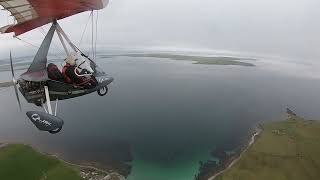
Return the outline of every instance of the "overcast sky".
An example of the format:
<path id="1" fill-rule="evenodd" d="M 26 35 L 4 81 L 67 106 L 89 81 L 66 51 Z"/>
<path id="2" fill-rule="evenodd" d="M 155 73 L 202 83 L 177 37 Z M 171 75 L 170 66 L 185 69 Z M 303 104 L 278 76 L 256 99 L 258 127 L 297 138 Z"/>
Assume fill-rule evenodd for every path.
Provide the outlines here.
<path id="1" fill-rule="evenodd" d="M 167 50 L 216 51 L 215 50 L 245 52 L 272 55 L 300 59 L 311 59 L 315 61 L 320 58 L 320 20 L 320 0 L 111 0 L 109 6 L 99 12 L 99 40 L 100 50 L 105 50 L 100 46 L 139 50 L 140 49 Z M 61 25 L 77 45 L 90 13 L 86 12 L 61 21 Z M 10 49 L 16 54 L 35 54 L 35 49 L 13 39 L 12 35 L 0 35 L 0 56 L 7 56 Z M 43 36 L 38 29 L 21 36 L 22 39 L 31 40 L 35 44 L 39 45 Z M 6 11 L 0 11 L 0 25 L 7 25 L 7 15 Z M 90 42 L 90 31 L 87 31 L 82 47 Z M 59 45 L 57 40 L 55 45 Z"/>

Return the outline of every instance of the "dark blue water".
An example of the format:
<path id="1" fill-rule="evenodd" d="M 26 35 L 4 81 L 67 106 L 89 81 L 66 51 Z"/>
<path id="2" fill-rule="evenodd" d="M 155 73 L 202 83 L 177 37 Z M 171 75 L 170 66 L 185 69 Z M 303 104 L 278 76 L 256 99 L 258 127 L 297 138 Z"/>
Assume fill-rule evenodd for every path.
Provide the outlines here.
<path id="1" fill-rule="evenodd" d="M 315 118 L 320 117 L 318 109 L 320 105 L 320 79 L 308 76 L 303 73 L 285 73 L 291 69 L 274 71 L 267 67 L 263 62 L 256 67 L 195 65 L 187 61 L 179 61 L 151 58 L 116 57 L 97 60 L 103 69 L 116 79 L 110 87 L 108 96 L 100 97 L 95 93 L 78 98 L 59 102 L 58 115 L 65 120 L 65 126 L 60 134 L 54 135 L 37 131 L 24 114 L 19 112 L 12 88 L 0 89 L 0 141 L 9 141 L 30 143 L 45 151 L 57 154 L 66 159 L 78 162 L 96 162 L 105 166 L 111 163 L 118 167 L 117 162 L 127 161 L 133 155 L 133 168 L 129 180 L 185 180 L 192 179 L 199 169 L 199 161 L 210 158 L 209 153 L 215 146 L 233 148 L 247 135 L 249 130 L 259 122 L 278 120 L 285 117 L 284 110 L 287 105 L 299 114 L 308 118 Z M 35 109 L 40 110 L 22 100 L 23 111 Z M 11 79 L 9 72 L 0 72 L 1 80 Z"/>

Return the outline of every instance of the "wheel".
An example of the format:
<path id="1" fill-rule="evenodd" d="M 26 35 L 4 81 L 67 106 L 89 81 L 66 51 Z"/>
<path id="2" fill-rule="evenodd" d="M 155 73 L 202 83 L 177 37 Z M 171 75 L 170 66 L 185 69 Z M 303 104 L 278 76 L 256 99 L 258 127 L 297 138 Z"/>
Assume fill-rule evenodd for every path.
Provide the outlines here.
<path id="1" fill-rule="evenodd" d="M 72 90 L 68 90 L 67 93 L 67 95 L 71 95 L 72 94 Z"/>
<path id="2" fill-rule="evenodd" d="M 52 134 L 54 134 L 59 133 L 62 129 L 62 127 L 56 129 L 55 130 L 49 131 L 48 132 Z"/>
<path id="3" fill-rule="evenodd" d="M 103 87 L 98 90 L 97 91 L 98 95 L 101 96 L 105 96 L 108 92 L 108 87 L 106 86 L 104 87 Z"/>

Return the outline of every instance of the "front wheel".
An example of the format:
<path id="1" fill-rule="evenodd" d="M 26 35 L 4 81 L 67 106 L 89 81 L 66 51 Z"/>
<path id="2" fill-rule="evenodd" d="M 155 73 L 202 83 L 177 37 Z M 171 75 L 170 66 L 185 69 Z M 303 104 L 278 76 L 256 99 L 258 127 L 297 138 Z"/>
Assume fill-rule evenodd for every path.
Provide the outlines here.
<path id="1" fill-rule="evenodd" d="M 106 86 L 104 87 L 103 87 L 98 90 L 97 91 L 98 95 L 101 96 L 105 96 L 108 92 L 108 87 Z"/>

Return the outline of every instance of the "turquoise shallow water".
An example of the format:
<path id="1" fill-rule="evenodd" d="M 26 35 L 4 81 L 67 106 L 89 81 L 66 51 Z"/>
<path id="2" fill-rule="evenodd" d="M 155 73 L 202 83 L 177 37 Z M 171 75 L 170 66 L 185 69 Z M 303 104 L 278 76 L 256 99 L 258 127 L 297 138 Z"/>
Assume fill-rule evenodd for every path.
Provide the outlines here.
<path id="1" fill-rule="evenodd" d="M 292 76 L 279 72 L 269 71 L 261 66 L 253 67 L 194 65 L 187 61 L 178 61 L 150 58 L 115 57 L 97 60 L 104 70 L 115 78 L 115 82 L 110 86 L 109 94 L 101 98 L 96 93 L 74 99 L 59 102 L 58 115 L 66 121 L 61 133 L 54 136 L 44 132 L 37 131 L 24 114 L 19 112 L 12 88 L 1 89 L 0 98 L 0 139 L 6 141 L 17 141 L 36 145 L 42 150 L 57 154 L 66 159 L 79 162 L 88 161 L 106 165 L 116 162 L 126 160 L 130 151 L 133 155 L 132 170 L 129 180 L 192 180 L 196 174 L 199 167 L 199 161 L 211 158 L 209 152 L 215 147 L 221 147 L 231 150 L 238 145 L 252 127 L 259 122 L 279 119 L 284 116 L 284 108 L 288 105 L 302 115 L 311 118 L 320 117 L 320 113 L 317 108 L 320 104 L 320 98 L 318 94 L 320 87 L 319 80 L 302 76 Z M 28 106 L 22 98 L 23 110 L 41 110 L 33 106 Z M 10 78 L 9 72 L 0 72 L 1 78 Z"/>
<path id="2" fill-rule="evenodd" d="M 203 152 L 193 153 L 193 156 L 181 157 L 170 162 L 164 163 L 159 162 L 157 163 L 146 161 L 142 158 L 139 158 L 139 155 L 134 157 L 138 160 L 133 161 L 132 165 L 133 165 L 132 173 L 127 180 L 132 180 L 139 179 L 143 180 L 152 179 L 158 180 L 169 179 L 183 180 L 188 179 L 193 179 L 199 168 L 199 164 L 197 162 L 200 160 L 205 160 L 211 157 L 207 156 Z"/>

